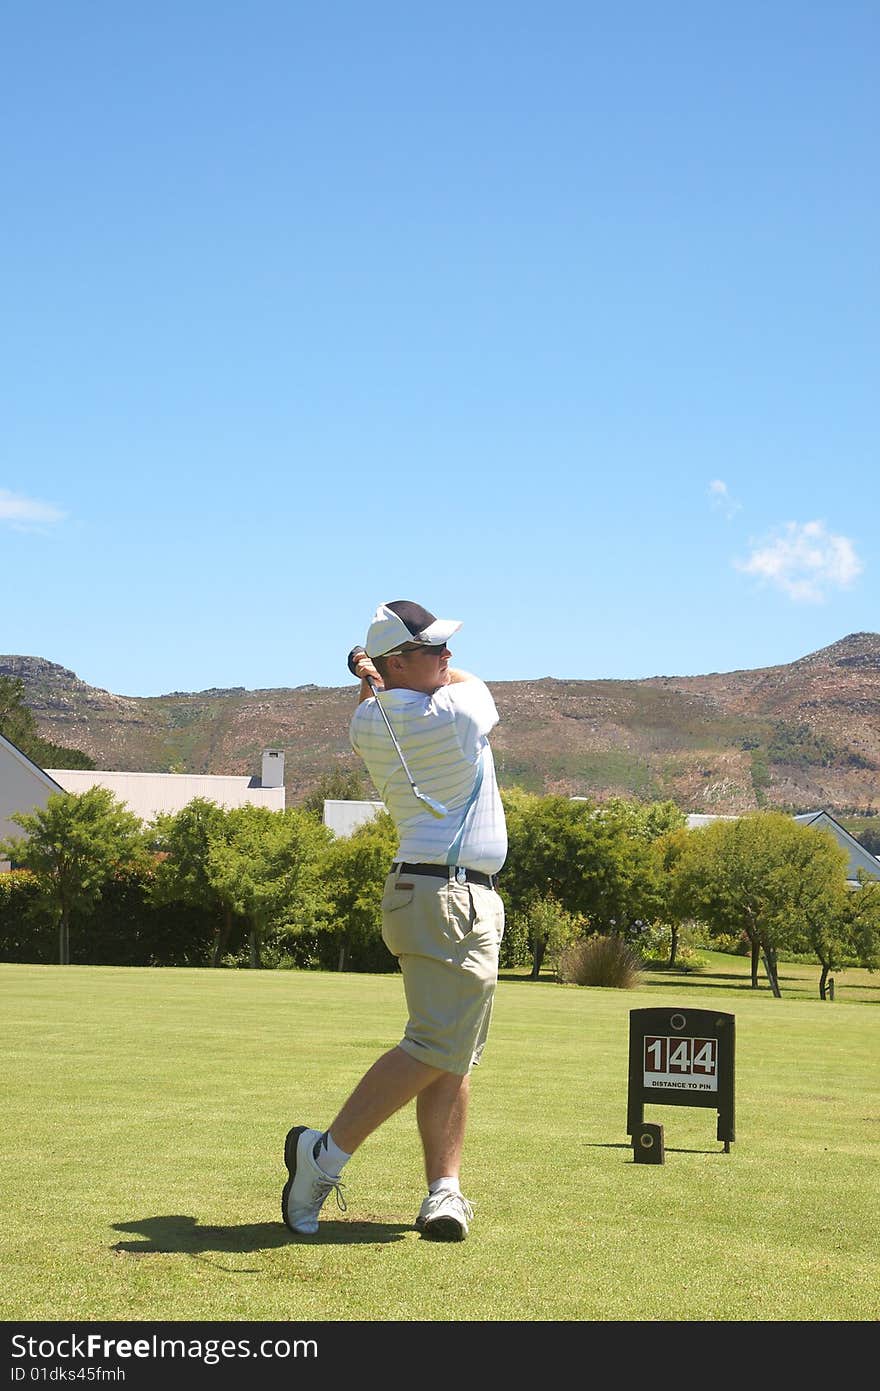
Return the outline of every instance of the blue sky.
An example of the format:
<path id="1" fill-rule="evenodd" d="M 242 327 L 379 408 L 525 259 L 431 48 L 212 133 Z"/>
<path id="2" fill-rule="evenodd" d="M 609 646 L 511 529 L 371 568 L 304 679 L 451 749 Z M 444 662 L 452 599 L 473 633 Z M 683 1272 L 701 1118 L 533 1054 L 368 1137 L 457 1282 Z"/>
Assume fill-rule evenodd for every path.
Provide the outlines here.
<path id="1" fill-rule="evenodd" d="M 788 662 L 853 632 L 880 630 L 878 519 L 878 47 L 880 12 L 874 0 L 650 3 L 344 3 L 52 0 L 37 5 L 7 5 L 0 30 L 0 307 L 0 545 L 4 594 L 1 651 L 49 658 L 117 694 L 349 683 L 344 660 L 379 602 L 406 597 L 463 622 L 453 661 L 491 680 L 636 677 L 723 671 Z"/>

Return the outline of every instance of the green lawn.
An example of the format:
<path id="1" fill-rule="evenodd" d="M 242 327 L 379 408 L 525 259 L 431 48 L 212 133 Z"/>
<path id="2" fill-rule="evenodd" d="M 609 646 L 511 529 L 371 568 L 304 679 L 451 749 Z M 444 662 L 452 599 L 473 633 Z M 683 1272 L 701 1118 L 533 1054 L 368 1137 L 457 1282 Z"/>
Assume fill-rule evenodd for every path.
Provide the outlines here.
<path id="1" fill-rule="evenodd" d="M 4 1101 L 0 1317 L 7 1320 L 804 1320 L 876 1320 L 880 1314 L 880 1008 L 880 982 L 861 971 L 839 976 L 834 1004 L 817 1000 L 815 966 L 782 967 L 783 1000 L 748 989 L 745 959 L 713 955 L 701 977 L 651 972 L 637 992 L 579 988 L 510 975 L 501 981 L 485 1063 L 474 1074 L 464 1185 L 477 1213 L 467 1242 L 449 1245 L 422 1240 L 411 1225 L 424 1191 L 420 1154 L 411 1106 L 371 1137 L 346 1168 L 347 1213 L 329 1204 L 317 1238 L 294 1238 L 279 1221 L 283 1135 L 294 1122 L 324 1126 L 375 1055 L 398 1039 L 404 1016 L 399 977 L 283 972 L 0 966 Z M 626 1131 L 629 1011 L 657 1004 L 722 1009 L 736 1014 L 738 1132 L 727 1156 L 716 1139 L 714 1110 L 648 1106 L 644 1117 L 665 1126 L 666 1163 L 636 1166 Z"/>

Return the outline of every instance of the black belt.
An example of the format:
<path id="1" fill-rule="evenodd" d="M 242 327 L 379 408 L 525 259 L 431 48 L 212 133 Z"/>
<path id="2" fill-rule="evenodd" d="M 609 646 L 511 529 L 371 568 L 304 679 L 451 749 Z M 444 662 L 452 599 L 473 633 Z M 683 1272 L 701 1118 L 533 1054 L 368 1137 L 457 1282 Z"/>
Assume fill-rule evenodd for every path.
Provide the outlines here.
<path id="1" fill-rule="evenodd" d="M 396 861 L 391 867 L 391 872 L 440 877 L 454 882 L 476 884 L 494 889 L 496 876 L 462 866 L 427 863 L 417 864 Z"/>

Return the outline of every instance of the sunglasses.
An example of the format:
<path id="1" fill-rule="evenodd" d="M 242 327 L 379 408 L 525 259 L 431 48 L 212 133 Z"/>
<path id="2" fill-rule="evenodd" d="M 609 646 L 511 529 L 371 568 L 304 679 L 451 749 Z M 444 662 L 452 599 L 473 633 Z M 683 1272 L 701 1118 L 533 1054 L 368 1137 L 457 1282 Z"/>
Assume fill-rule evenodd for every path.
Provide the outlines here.
<path id="1" fill-rule="evenodd" d="M 401 648 L 395 655 L 411 655 L 415 653 L 423 653 L 436 658 L 440 658 L 447 650 L 446 645 L 442 644 L 433 646 L 422 644 Z"/>

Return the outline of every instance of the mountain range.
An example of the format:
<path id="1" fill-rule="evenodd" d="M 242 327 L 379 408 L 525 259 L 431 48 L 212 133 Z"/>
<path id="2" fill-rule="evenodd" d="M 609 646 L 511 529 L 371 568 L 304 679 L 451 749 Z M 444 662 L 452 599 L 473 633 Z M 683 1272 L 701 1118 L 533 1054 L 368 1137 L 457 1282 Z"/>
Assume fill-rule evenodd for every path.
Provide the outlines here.
<path id="1" fill-rule="evenodd" d="M 764 806 L 796 811 L 819 809 L 862 818 L 880 812 L 880 633 L 855 633 L 786 665 L 722 673 L 637 679 L 489 681 L 501 719 L 491 739 L 501 786 L 602 799 L 617 795 L 648 800 L 672 799 L 686 812 L 732 814 Z M 233 688 L 171 693 L 156 697 L 121 696 L 86 684 L 74 672 L 41 657 L 0 655 L 0 675 L 19 677 L 43 738 L 88 753 L 99 769 L 259 775 L 262 749 L 283 749 L 288 806 L 299 804 L 329 773 L 363 771 L 348 742 L 348 727 L 358 687 Z"/>

